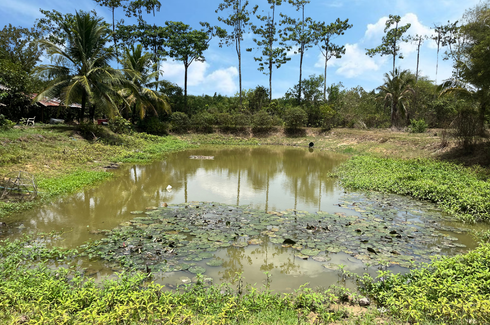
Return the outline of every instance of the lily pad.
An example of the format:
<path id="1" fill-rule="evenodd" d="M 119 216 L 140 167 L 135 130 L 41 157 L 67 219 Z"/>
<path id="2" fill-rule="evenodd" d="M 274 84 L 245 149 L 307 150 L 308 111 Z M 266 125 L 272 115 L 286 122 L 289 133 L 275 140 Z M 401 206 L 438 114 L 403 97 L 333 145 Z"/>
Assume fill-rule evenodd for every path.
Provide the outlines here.
<path id="1" fill-rule="evenodd" d="M 196 274 L 202 274 L 206 272 L 206 269 L 204 267 L 198 266 L 193 266 L 188 269 L 189 272 Z"/>
<path id="2" fill-rule="evenodd" d="M 224 262 L 223 260 L 217 259 L 213 259 L 211 260 L 207 262 L 206 261 L 206 265 L 210 266 L 215 267 L 221 266 Z"/>

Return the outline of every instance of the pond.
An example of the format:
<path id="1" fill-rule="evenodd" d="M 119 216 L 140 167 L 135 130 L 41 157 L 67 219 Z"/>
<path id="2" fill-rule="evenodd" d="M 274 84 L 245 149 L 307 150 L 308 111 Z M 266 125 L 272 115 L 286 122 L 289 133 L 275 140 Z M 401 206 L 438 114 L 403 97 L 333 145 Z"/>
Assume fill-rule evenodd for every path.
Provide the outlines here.
<path id="1" fill-rule="evenodd" d="M 171 288 L 192 281 L 198 272 L 216 283 L 230 281 L 240 274 L 247 283 L 260 285 L 267 282 L 273 290 L 288 292 L 307 282 L 312 286 L 327 286 L 338 281 L 338 264 L 358 274 L 368 271 L 374 274 L 379 266 L 402 272 L 436 254 L 455 254 L 475 245 L 470 236 L 457 224 L 446 222 L 443 214 L 432 205 L 401 197 L 377 194 L 346 193 L 330 175 L 333 169 L 346 160 L 344 156 L 302 147 L 205 147 L 171 154 L 164 160 L 145 165 L 128 166 L 116 171 L 113 179 L 17 217 L 4 234 L 13 237 L 26 232 L 40 232 L 63 231 L 55 245 L 71 248 L 90 242 L 87 252 L 93 259 L 80 261 L 90 275 L 100 277 L 122 269 L 121 263 L 151 272 L 155 280 Z M 95 255 L 103 257 L 99 262 Z"/>

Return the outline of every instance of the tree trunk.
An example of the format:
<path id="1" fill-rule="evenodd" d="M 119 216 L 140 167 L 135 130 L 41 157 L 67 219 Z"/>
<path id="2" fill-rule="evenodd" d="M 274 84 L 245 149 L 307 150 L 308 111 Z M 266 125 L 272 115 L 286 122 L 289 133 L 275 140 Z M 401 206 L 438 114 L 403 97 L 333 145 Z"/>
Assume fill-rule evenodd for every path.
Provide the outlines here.
<path id="1" fill-rule="evenodd" d="M 185 72 L 184 89 L 184 102 L 185 112 L 189 115 L 187 103 L 187 80 L 188 66 L 189 65 L 185 64 Z"/>
<path id="2" fill-rule="evenodd" d="M 90 111 L 89 113 L 90 117 L 90 121 L 92 122 L 94 121 L 95 113 L 96 106 L 97 105 L 93 104 L 91 105 L 90 106 Z"/>
<path id="3" fill-rule="evenodd" d="M 324 74 L 324 101 L 328 100 L 327 99 L 327 82 L 326 84 L 327 76 L 327 64 L 328 62 L 327 55 L 325 55 L 325 59 Z"/>
<path id="4" fill-rule="evenodd" d="M 84 114 L 85 114 L 86 99 L 86 95 L 84 92 L 82 96 L 82 100 L 81 109 L 79 115 L 79 122 L 80 124 L 83 123 Z"/>
<path id="5" fill-rule="evenodd" d="M 417 60 L 416 77 L 416 82 L 418 81 L 419 67 L 419 60 L 420 50 L 422 39 L 423 38 L 420 38 L 418 43 L 417 56 Z"/>
<path id="6" fill-rule="evenodd" d="M 242 85 L 242 78 L 241 59 L 241 45 L 240 38 L 241 33 L 240 33 L 237 40 L 237 47 L 236 47 L 238 59 L 239 67 L 239 96 L 240 108 L 242 108 Z"/>

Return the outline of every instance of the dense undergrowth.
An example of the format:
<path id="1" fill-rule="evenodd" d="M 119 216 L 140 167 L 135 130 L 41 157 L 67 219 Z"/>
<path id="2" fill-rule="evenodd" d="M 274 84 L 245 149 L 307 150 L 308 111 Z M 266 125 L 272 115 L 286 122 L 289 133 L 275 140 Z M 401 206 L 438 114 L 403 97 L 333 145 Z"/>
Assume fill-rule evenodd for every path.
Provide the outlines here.
<path id="1" fill-rule="evenodd" d="M 412 196 L 417 199 L 426 200 L 436 203 L 448 212 L 464 221 L 490 221 L 490 183 L 485 179 L 486 175 L 476 169 L 470 169 L 456 164 L 428 159 L 417 159 L 407 160 L 384 158 L 379 158 L 371 156 L 356 156 L 351 159 L 341 166 L 337 172 L 344 187 L 359 190 L 372 190 Z"/>
<path id="2" fill-rule="evenodd" d="M 376 280 L 364 275 L 363 283 L 366 291 L 375 298 L 379 306 L 384 306 L 391 314 L 408 321 L 424 323 L 430 321 L 436 321 L 442 323 L 488 324 L 490 320 L 490 244 L 483 244 L 476 249 L 468 253 L 451 257 L 444 257 L 435 260 L 430 264 L 403 274 L 394 274 L 390 272 L 380 272 Z"/>
<path id="3" fill-rule="evenodd" d="M 0 242 L 0 319 L 1 323 L 52 324 L 267 324 L 280 322 L 282 324 L 308 324 L 312 314 L 319 322 L 328 323 L 348 317 L 350 313 L 345 309 L 334 305 L 350 292 L 342 287 L 334 287 L 319 292 L 306 287 L 299 288 L 294 294 L 284 295 L 271 292 L 267 287 L 259 289 L 251 287 L 243 288 L 239 276 L 235 284 L 225 284 L 217 286 L 205 286 L 203 282 L 183 287 L 178 291 L 166 291 L 163 286 L 151 282 L 151 276 L 145 273 L 130 272 L 119 274 L 118 279 L 107 279 L 97 283 L 76 270 L 75 266 L 64 268 L 51 269 L 46 266 L 55 262 L 68 265 L 77 252 L 73 250 L 64 251 L 57 248 L 48 249 L 28 238 L 21 240 Z"/>

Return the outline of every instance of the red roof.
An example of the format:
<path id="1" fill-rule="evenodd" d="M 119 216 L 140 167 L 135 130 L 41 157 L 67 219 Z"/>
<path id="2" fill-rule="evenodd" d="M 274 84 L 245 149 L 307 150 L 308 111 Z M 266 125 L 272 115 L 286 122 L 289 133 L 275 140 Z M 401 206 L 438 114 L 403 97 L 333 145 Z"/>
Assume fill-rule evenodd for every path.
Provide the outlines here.
<path id="1" fill-rule="evenodd" d="M 46 107 L 54 107 L 65 106 L 61 101 L 60 99 L 56 98 L 48 98 L 41 100 L 37 100 L 37 102 Z M 81 108 L 81 105 L 76 103 L 72 103 L 70 106 L 70 107 L 75 108 Z M 31 94 L 31 98 L 34 99 L 37 95 L 38 94 Z"/>

